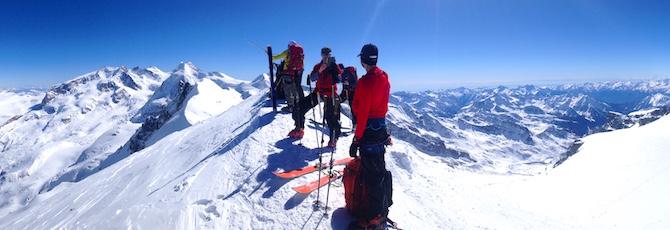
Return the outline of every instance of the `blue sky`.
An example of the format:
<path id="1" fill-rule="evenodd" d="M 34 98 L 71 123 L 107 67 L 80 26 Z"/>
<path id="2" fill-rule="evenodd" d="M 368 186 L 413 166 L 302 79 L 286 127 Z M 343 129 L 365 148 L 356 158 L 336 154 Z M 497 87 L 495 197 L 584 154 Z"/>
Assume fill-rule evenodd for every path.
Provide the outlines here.
<path id="1" fill-rule="evenodd" d="M 53 1 L 3 1 L 0 10 L 0 87 L 23 87 L 52 85 L 105 66 L 156 66 L 170 72 L 181 60 L 189 60 L 205 71 L 220 71 L 242 79 L 250 79 L 267 70 L 266 57 L 261 48 L 269 44 L 278 49 L 284 48 L 289 40 L 296 40 L 306 47 L 306 65 L 310 67 L 318 61 L 320 47 L 331 47 L 336 58 L 347 65 L 361 66 L 356 56 L 363 44 L 371 41 L 380 47 L 379 65 L 389 73 L 394 91 L 512 84 L 564 82 L 615 79 L 670 78 L 670 1 L 566 0 L 509 0 L 505 1 L 457 0 L 448 1 L 432 0 L 388 0 L 384 1 L 350 0 L 324 1 L 320 0 L 274 1 Z"/>

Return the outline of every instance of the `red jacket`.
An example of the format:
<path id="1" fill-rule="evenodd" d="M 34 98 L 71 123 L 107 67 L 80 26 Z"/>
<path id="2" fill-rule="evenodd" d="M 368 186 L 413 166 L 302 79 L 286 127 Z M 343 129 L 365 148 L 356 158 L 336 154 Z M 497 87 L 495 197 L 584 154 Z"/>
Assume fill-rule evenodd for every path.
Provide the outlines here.
<path id="1" fill-rule="evenodd" d="M 388 76 L 384 71 L 377 67 L 373 69 L 360 78 L 356 87 L 353 102 L 353 111 L 357 119 L 357 123 L 355 131 L 355 136 L 358 140 L 362 138 L 369 118 L 385 118 L 388 108 L 388 103 L 390 95 L 390 85 Z"/>
<path id="2" fill-rule="evenodd" d="M 313 67 L 312 73 L 317 72 L 319 76 L 316 83 L 316 89 L 319 94 L 323 96 L 329 96 L 333 95 L 332 86 L 335 90 L 337 93 L 337 85 L 333 83 L 333 74 L 331 69 L 330 72 L 328 67 L 320 71 L 322 63 L 320 62 Z M 342 74 L 343 70 L 336 65 L 333 65 L 329 68 L 334 68 L 338 75 Z"/>

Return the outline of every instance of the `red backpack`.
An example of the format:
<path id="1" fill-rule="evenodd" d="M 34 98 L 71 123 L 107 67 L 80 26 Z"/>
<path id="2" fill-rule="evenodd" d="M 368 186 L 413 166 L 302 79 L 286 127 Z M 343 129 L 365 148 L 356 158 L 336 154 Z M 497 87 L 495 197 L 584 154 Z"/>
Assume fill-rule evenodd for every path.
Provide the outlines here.
<path id="1" fill-rule="evenodd" d="M 300 45 L 296 44 L 289 46 L 288 55 L 289 62 L 287 71 L 298 71 L 303 70 L 304 66 L 304 53 L 303 49 Z"/>
<path id="2" fill-rule="evenodd" d="M 365 180 L 362 174 L 364 173 L 360 158 L 356 158 L 347 164 L 344 170 L 342 179 L 344 184 L 346 209 L 354 218 L 359 219 L 368 216 L 369 208 L 368 192 Z M 393 204 L 392 197 L 392 176 L 390 171 L 386 171 L 383 182 L 384 192 L 383 205 L 385 209 L 382 214 L 385 218 L 386 223 L 392 228 L 399 229 L 396 223 L 388 218 L 389 207 Z"/>
<path id="3" fill-rule="evenodd" d="M 355 89 L 355 88 L 357 84 L 358 77 L 357 75 L 356 68 L 352 66 L 351 66 L 344 68 L 344 72 L 342 75 L 342 82 L 345 82 L 346 80 L 346 84 L 349 86 L 347 88 L 351 90 Z"/>
<path id="4" fill-rule="evenodd" d="M 363 178 L 361 175 L 362 170 L 359 157 L 349 162 L 345 168 L 342 179 L 344 184 L 346 209 L 351 215 L 357 218 L 363 217 L 366 213 L 368 208 L 367 191 Z"/>

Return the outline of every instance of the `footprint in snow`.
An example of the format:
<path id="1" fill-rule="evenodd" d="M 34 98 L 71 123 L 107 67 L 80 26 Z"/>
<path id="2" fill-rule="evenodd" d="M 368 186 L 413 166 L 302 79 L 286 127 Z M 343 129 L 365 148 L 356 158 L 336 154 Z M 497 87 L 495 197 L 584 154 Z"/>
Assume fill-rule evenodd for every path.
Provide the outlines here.
<path id="1" fill-rule="evenodd" d="M 187 185 L 188 187 L 188 181 L 183 181 L 183 182 L 174 186 L 173 190 L 176 192 L 178 192 L 185 188 Z"/>
<path id="2" fill-rule="evenodd" d="M 181 191 L 187 188 L 192 180 L 193 180 L 194 176 L 192 175 L 188 177 L 183 179 L 182 182 L 174 186 L 173 189 L 176 192 Z"/>
<path id="3" fill-rule="evenodd" d="M 406 170 L 407 172 L 412 173 L 413 171 L 411 161 L 407 155 L 403 153 L 392 151 L 391 154 L 392 157 L 400 168 Z"/>
<path id="4" fill-rule="evenodd" d="M 207 221 L 208 221 L 212 220 L 212 216 L 219 218 L 221 215 L 217 208 L 215 204 L 213 204 L 213 200 L 207 199 L 201 199 L 197 201 L 193 203 L 195 204 L 205 206 L 207 206 L 204 211 L 199 214 L 202 220 Z"/>
<path id="5" fill-rule="evenodd" d="M 212 204 L 212 200 L 206 199 L 201 199 L 195 202 L 195 204 L 196 204 L 205 206 L 210 204 L 211 202 Z"/>
<path id="6" fill-rule="evenodd" d="M 217 209 L 217 207 L 213 205 L 208 206 L 205 210 L 205 212 L 213 215 L 217 217 L 220 217 L 221 216 Z"/>

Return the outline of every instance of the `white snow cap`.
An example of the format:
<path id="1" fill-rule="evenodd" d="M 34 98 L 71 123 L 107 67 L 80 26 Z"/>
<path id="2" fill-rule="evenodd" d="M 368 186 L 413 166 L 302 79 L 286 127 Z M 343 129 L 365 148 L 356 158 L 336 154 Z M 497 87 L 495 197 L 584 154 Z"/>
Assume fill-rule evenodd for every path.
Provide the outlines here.
<path id="1" fill-rule="evenodd" d="M 192 62 L 188 61 L 182 61 L 173 72 L 176 73 L 181 73 L 185 75 L 192 75 L 196 76 L 199 71 L 199 70 Z"/>

